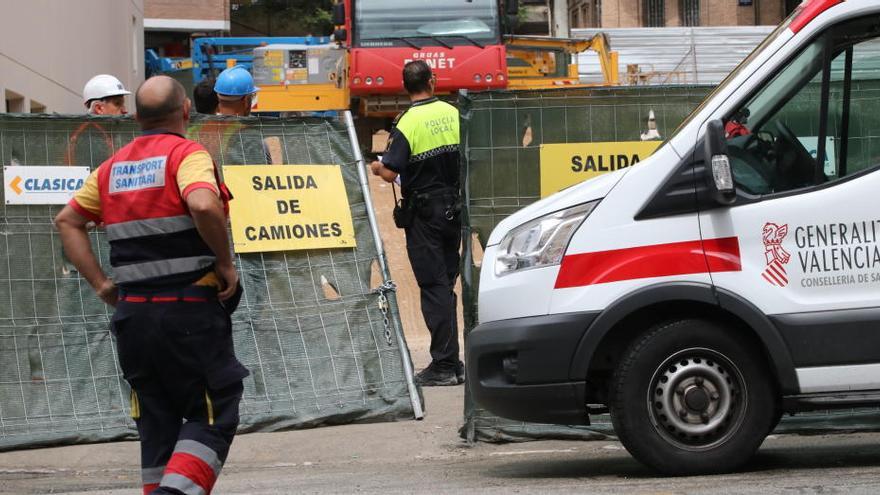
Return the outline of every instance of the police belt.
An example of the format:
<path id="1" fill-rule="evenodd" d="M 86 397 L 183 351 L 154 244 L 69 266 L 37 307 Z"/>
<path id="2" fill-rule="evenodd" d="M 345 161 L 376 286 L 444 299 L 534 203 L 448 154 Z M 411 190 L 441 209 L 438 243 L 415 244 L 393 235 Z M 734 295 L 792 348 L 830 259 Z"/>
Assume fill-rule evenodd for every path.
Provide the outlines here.
<path id="1" fill-rule="evenodd" d="M 141 303 L 162 303 L 185 302 L 207 302 L 217 299 L 218 289 L 212 286 L 193 286 L 195 285 L 176 289 L 161 289 L 156 291 L 128 290 L 120 288 L 120 295 L 119 299 L 126 302 Z"/>
<path id="2" fill-rule="evenodd" d="M 447 199 L 456 200 L 460 197 L 459 191 L 455 188 L 443 188 L 421 193 L 410 194 L 406 200 L 412 200 L 417 202 L 422 201 L 426 201 L 436 199 Z"/>

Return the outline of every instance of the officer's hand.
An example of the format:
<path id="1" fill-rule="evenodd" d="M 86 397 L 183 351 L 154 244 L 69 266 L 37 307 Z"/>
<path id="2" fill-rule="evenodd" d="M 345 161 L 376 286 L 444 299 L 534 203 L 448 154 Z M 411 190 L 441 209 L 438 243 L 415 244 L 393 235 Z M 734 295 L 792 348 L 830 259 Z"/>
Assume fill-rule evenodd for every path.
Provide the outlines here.
<path id="1" fill-rule="evenodd" d="M 97 290 L 97 294 L 103 302 L 111 306 L 115 307 L 118 300 L 118 289 L 112 280 L 106 279 Z"/>
<path id="2" fill-rule="evenodd" d="M 373 174 L 378 176 L 380 175 L 380 171 L 383 165 L 382 162 L 378 161 L 372 161 L 370 165 L 371 170 Z"/>
<path id="3" fill-rule="evenodd" d="M 217 264 L 215 270 L 223 285 L 222 290 L 218 293 L 218 297 L 222 302 L 228 299 L 235 293 L 239 279 L 238 275 L 233 264 L 230 263 L 225 265 Z"/>

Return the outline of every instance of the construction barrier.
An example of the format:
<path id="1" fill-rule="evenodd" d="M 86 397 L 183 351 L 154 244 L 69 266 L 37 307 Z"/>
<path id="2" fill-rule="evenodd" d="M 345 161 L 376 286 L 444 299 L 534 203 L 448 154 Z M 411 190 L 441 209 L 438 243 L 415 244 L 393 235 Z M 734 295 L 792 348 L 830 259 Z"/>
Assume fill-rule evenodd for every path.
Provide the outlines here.
<path id="1" fill-rule="evenodd" d="M 462 290 L 465 336 L 479 323 L 477 311 L 481 254 L 490 233 L 502 219 L 560 188 L 573 183 L 573 174 L 586 179 L 602 172 L 632 165 L 647 154 L 641 149 L 657 147 L 660 139 L 666 139 L 711 90 L 710 86 L 656 86 L 639 88 L 563 89 L 534 92 L 490 92 L 463 94 L 458 100 L 461 112 L 464 212 Z M 469 441 L 516 441 L 543 438 L 581 439 L 600 438 L 614 434 L 608 415 L 591 415 L 592 426 L 587 427 L 532 424 L 500 418 L 479 407 L 467 392 L 465 399 L 465 422 L 460 435 Z M 878 408 L 811 413 L 784 418 L 777 430 L 783 432 L 880 428 Z M 653 112 L 655 124 L 648 122 Z"/>
<path id="2" fill-rule="evenodd" d="M 267 431 L 343 423 L 422 417 L 422 407 L 402 333 L 396 303 L 370 201 L 365 170 L 349 113 L 340 119 L 306 118 L 285 119 L 201 117 L 191 122 L 189 137 L 203 143 L 219 165 L 304 164 L 340 166 L 351 215 L 356 247 L 237 254 L 235 259 L 245 291 L 240 307 L 232 317 L 236 355 L 250 371 L 241 407 L 241 431 Z M 64 255 L 52 221 L 60 206 L 8 204 L 20 200 L 4 195 L 0 247 L 0 450 L 36 446 L 133 438 L 137 435 L 129 414 L 129 389 L 121 376 L 108 323 L 113 310 L 102 303 Z M 15 180 L 16 166 L 87 166 L 93 169 L 140 133 L 130 118 L 4 115 L 0 116 L 0 154 L 7 190 L 16 195 L 24 183 Z M 108 268 L 108 247 L 102 227 L 90 230 L 90 238 L 101 264 Z"/>

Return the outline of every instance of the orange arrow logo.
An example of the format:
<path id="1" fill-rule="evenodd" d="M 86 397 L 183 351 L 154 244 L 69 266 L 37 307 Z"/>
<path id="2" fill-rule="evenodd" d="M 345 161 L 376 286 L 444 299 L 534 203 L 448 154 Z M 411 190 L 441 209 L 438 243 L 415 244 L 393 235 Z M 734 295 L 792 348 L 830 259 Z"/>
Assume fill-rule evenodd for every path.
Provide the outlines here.
<path id="1" fill-rule="evenodd" d="M 15 193 L 19 195 L 22 193 L 22 189 L 19 185 L 22 181 L 21 177 L 17 176 L 11 181 L 10 185 L 12 189 Z"/>

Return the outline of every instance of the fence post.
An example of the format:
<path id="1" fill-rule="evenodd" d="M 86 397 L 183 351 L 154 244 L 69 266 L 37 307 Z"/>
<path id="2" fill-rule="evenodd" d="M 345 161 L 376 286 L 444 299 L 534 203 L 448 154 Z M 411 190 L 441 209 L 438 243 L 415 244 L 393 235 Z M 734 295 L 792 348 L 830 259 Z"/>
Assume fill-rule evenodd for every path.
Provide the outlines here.
<path id="1" fill-rule="evenodd" d="M 353 155 L 357 163 L 358 176 L 364 198 L 367 215 L 376 247 L 379 266 L 384 283 L 391 282 L 390 272 L 387 265 L 387 261 L 374 209 L 366 171 L 366 165 L 360 147 L 351 112 L 347 110 L 343 112 L 343 117 L 350 141 Z M 423 419 L 424 411 L 419 393 L 415 385 L 413 367 L 403 334 L 399 318 L 395 316 L 395 334 L 403 365 L 405 377 L 414 413 L 415 419 Z"/>

